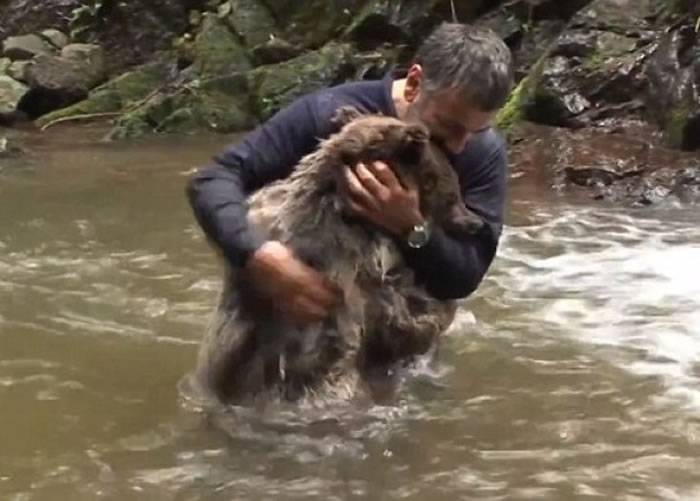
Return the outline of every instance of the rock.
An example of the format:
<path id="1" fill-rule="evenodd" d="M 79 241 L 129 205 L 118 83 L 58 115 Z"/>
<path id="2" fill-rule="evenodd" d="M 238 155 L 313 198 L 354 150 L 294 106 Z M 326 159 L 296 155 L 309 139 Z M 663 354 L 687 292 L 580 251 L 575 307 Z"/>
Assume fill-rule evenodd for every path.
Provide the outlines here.
<path id="1" fill-rule="evenodd" d="M 15 117 L 18 110 L 18 106 L 24 96 L 28 93 L 29 89 L 27 86 L 5 75 L 0 75 L 0 123 L 7 122 L 11 122 Z"/>
<path id="2" fill-rule="evenodd" d="M 221 76 L 235 72 L 244 71 L 250 69 L 251 65 L 245 49 L 223 21 L 211 13 L 206 13 L 203 18 L 202 27 L 195 40 L 193 54 L 197 71 L 204 76 Z"/>
<path id="3" fill-rule="evenodd" d="M 87 9 L 78 17 L 74 16 L 71 26 L 71 39 L 75 41 L 94 43 L 102 46 L 109 57 L 105 60 L 108 74 L 115 75 L 130 67 L 150 61 L 161 51 L 170 50 L 173 39 L 185 33 L 189 27 L 189 12 L 200 8 L 204 2 L 199 0 L 130 0 L 126 2 L 107 1 L 91 2 L 69 0 L 60 1 L 72 1 Z M 45 0 L 23 0 L 38 3 Z"/>
<path id="4" fill-rule="evenodd" d="M 138 104 L 168 81 L 169 76 L 173 72 L 174 62 L 160 62 L 156 61 L 136 68 L 92 90 L 88 98 L 73 105 L 42 116 L 37 121 L 37 125 L 42 127 L 56 120 L 72 117 L 110 113 L 116 113 L 127 110 Z"/>
<path id="5" fill-rule="evenodd" d="M 27 60 L 41 54 L 49 56 L 52 52 L 49 45 L 37 35 L 33 34 L 11 37 L 5 40 L 3 44 L 3 55 L 14 60 Z"/>
<path id="6" fill-rule="evenodd" d="M 97 74 L 104 74 L 105 65 L 104 50 L 100 45 L 90 44 L 75 43 L 64 46 L 61 51 L 61 57 L 70 60 L 86 64 L 91 72 Z"/>
<path id="7" fill-rule="evenodd" d="M 104 79 L 103 68 L 95 61 L 78 61 L 57 56 L 42 56 L 37 56 L 26 72 L 27 82 L 31 89 L 22 103 L 22 108 L 30 117 L 34 118 L 54 110 L 59 109 L 77 102 L 87 97 L 89 91 Z"/>
<path id="8" fill-rule="evenodd" d="M 700 202 L 700 164 L 697 165 L 678 170 L 672 191 L 684 202 L 689 202 L 696 203 Z"/>
<path id="9" fill-rule="evenodd" d="M 26 75 L 27 69 L 29 65 L 34 64 L 30 61 L 15 61 L 7 68 L 6 73 L 10 76 L 16 80 L 21 82 L 26 83 L 27 80 Z"/>
<path id="10" fill-rule="evenodd" d="M 301 95 L 341 82 L 354 71 L 351 58 L 352 46 L 348 44 L 341 44 L 332 42 L 318 50 L 309 52 L 286 62 L 257 68 L 250 73 L 250 87 L 254 104 L 254 110 L 261 120 L 268 118 L 282 107 Z"/>
<path id="11" fill-rule="evenodd" d="M 71 15 L 71 11 L 80 5 L 83 0 L 2 0 L 0 11 L 0 41 L 10 36 L 36 32 L 37 33 L 48 27 L 55 28 L 66 32 Z"/>
<path id="12" fill-rule="evenodd" d="M 647 95 L 648 114 L 664 131 L 665 139 L 670 146 L 687 150 L 700 149 L 700 56 L 700 36 L 691 25 L 687 24 L 668 34 L 662 40 L 654 54 L 647 69 L 649 88 Z"/>
<path id="13" fill-rule="evenodd" d="M 153 131 L 162 132 L 193 132 L 202 128 L 220 132 L 230 132 L 251 129 L 257 121 L 248 108 L 247 80 L 244 74 L 233 76 L 211 79 L 207 81 L 193 80 L 188 85 L 188 92 L 161 93 L 155 96 L 142 105 L 121 117 L 108 135 L 108 139 L 133 138 Z"/>
<path id="14" fill-rule="evenodd" d="M 19 156 L 23 153 L 23 149 L 13 140 L 9 139 L 6 137 L 0 136 L 0 159 L 14 158 Z"/>
<path id="15" fill-rule="evenodd" d="M 446 19 L 439 15 L 441 0 L 402 1 L 395 4 L 381 0 L 370 0 L 351 21 L 344 34 L 357 44 L 360 50 L 370 50 L 386 42 L 394 44 L 405 44 L 415 47 L 422 36 L 426 32 L 441 19 Z M 478 1 L 466 3 L 459 3 L 462 10 L 465 5 L 469 5 L 469 12 L 462 12 L 461 19 L 471 19 L 483 2 Z"/>
<path id="16" fill-rule="evenodd" d="M 595 0 L 571 19 L 569 27 L 555 40 L 545 55 L 537 63 L 528 75 L 530 90 L 523 95 L 519 105 L 524 118 L 540 123 L 561 126 L 578 127 L 589 124 L 594 124 L 611 117 L 639 117 L 643 110 L 642 96 L 646 85 L 644 72 L 645 64 L 653 48 L 656 33 L 649 20 L 654 16 L 656 0 Z"/>
<path id="17" fill-rule="evenodd" d="M 294 58 L 300 54 L 300 49 L 292 45 L 284 39 L 275 37 L 261 44 L 254 46 L 251 50 L 251 54 L 256 64 L 261 65 L 279 63 Z"/>
<path id="18" fill-rule="evenodd" d="M 62 32 L 56 29 L 46 29 L 41 32 L 40 36 L 51 44 L 56 48 L 60 50 L 61 49 L 70 43 L 69 37 Z"/>
<path id="19" fill-rule="evenodd" d="M 323 45 L 349 25 L 353 21 L 353 16 L 358 14 L 366 2 L 362 0 L 310 0 L 303 2 L 292 0 L 282 0 L 278 1 L 265 1 L 266 4 L 272 12 L 273 16 L 283 28 L 283 37 L 293 45 L 306 49 L 315 49 Z"/>
<path id="20" fill-rule="evenodd" d="M 12 61 L 8 58 L 0 57 L 0 75 L 6 74 L 7 69 L 9 68 L 12 63 Z"/>
<path id="21" fill-rule="evenodd" d="M 638 122 L 611 122 L 611 127 L 590 128 L 575 130 L 536 125 L 531 123 L 522 125 L 520 130 L 521 138 L 511 149 L 511 161 L 522 174 L 544 178 L 557 190 L 572 193 L 584 193 L 595 199 L 630 205 L 650 205 L 659 203 L 671 197 L 696 201 L 700 178 L 697 155 L 676 151 L 652 144 L 655 132 L 652 126 Z"/>
<path id="22" fill-rule="evenodd" d="M 228 22 L 236 33 L 241 37 L 247 47 L 252 48 L 266 43 L 272 38 L 277 38 L 281 36 L 280 30 L 278 29 L 272 13 L 264 3 L 259 0 L 229 0 L 226 4 L 230 5 L 230 12 L 227 17 Z"/>

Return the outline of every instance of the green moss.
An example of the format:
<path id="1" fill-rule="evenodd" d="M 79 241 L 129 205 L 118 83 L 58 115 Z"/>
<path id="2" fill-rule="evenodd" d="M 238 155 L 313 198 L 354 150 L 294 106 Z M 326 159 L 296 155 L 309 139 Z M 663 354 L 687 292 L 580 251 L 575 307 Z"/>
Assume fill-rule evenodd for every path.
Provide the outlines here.
<path id="1" fill-rule="evenodd" d="M 690 108 L 685 102 L 671 110 L 667 116 L 665 131 L 666 140 L 671 147 L 678 148 L 682 148 L 685 141 L 685 131 L 691 113 Z"/>
<path id="2" fill-rule="evenodd" d="M 591 54 L 583 61 L 582 66 L 585 69 L 592 72 L 596 71 L 602 68 L 605 64 L 606 58 L 602 53 L 596 51 Z"/>
<path id="3" fill-rule="evenodd" d="M 332 42 L 319 50 L 310 52 L 279 64 L 263 66 L 250 73 L 249 78 L 249 87 L 252 91 L 253 111 L 263 120 L 269 117 L 281 108 L 303 94 L 311 92 L 343 80 L 344 72 L 351 65 L 350 56 L 351 46 Z"/>
<path id="4" fill-rule="evenodd" d="M 258 0 L 229 0 L 231 7 L 231 11 L 227 18 L 229 23 L 237 34 L 244 40 L 249 49 L 268 41 L 271 35 L 278 36 L 278 31 L 272 14 L 267 7 Z"/>
<path id="5" fill-rule="evenodd" d="M 192 49 L 196 70 L 203 76 L 216 76 L 237 71 L 247 70 L 251 66 L 244 47 L 223 21 L 214 15 L 207 13 L 204 17 L 201 29 L 196 38 Z"/>
<path id="6" fill-rule="evenodd" d="M 122 75 L 93 90 L 87 99 L 68 107 L 50 113 L 39 118 L 36 124 L 43 126 L 58 119 L 84 115 L 116 112 L 121 112 L 138 103 L 144 99 L 164 82 L 166 77 L 168 68 L 167 64 L 152 63 L 138 68 Z"/>
<path id="7" fill-rule="evenodd" d="M 526 90 L 529 86 L 530 77 L 524 77 L 512 91 L 505 105 L 499 111 L 496 116 L 495 121 L 496 127 L 507 135 L 515 124 L 523 119 L 522 101 Z"/>

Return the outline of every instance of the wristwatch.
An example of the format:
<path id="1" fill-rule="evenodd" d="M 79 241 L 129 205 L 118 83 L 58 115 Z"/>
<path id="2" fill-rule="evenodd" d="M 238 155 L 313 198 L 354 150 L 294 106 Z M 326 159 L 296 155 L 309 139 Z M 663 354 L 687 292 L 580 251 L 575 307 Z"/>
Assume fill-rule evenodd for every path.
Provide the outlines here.
<path id="1" fill-rule="evenodd" d="M 430 223 L 427 219 L 426 221 L 420 224 L 414 225 L 412 229 L 409 232 L 406 238 L 409 247 L 417 249 L 425 246 L 428 242 L 430 238 L 431 232 L 431 227 Z"/>

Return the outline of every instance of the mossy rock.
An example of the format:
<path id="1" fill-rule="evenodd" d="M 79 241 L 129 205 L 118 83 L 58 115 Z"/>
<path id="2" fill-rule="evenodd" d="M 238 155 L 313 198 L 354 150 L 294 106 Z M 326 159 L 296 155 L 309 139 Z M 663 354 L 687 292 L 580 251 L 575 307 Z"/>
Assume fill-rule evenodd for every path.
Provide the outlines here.
<path id="1" fill-rule="evenodd" d="M 343 44 L 332 42 L 318 50 L 309 52 L 283 63 L 259 67 L 249 75 L 253 106 L 254 111 L 261 120 L 265 120 L 281 108 L 302 95 L 344 81 L 354 70 L 351 54 L 353 48 L 348 44 Z"/>
<path id="2" fill-rule="evenodd" d="M 279 25 L 285 27 L 284 35 L 292 44 L 314 49 L 323 45 L 335 37 L 351 24 L 355 15 L 359 13 L 365 4 L 366 0 L 308 0 L 302 2 L 298 0 L 266 0 L 265 3 L 273 13 Z"/>
<path id="3" fill-rule="evenodd" d="M 240 43 L 236 35 L 230 30 L 225 21 L 210 13 L 206 13 L 203 18 L 202 26 L 196 38 L 192 48 L 195 68 L 203 77 L 210 76 L 216 76 L 249 69 L 251 65 L 244 46 Z"/>
<path id="4" fill-rule="evenodd" d="M 12 60 L 8 58 L 0 57 L 0 75 L 6 74 L 7 71 L 10 67 L 12 63 Z"/>
<path id="5" fill-rule="evenodd" d="M 241 38 L 249 49 L 265 43 L 269 41 L 271 37 L 279 37 L 280 33 L 272 13 L 265 4 L 258 0 L 227 0 L 230 7 L 230 12 L 226 19 L 233 29 Z"/>
<path id="6" fill-rule="evenodd" d="M 165 82 L 172 67 L 171 63 L 161 62 L 147 64 L 136 68 L 94 89 L 86 99 L 73 105 L 45 115 L 36 120 L 37 124 L 42 127 L 54 121 L 66 118 L 108 113 L 116 113 L 124 111 L 140 102 Z"/>
<path id="7" fill-rule="evenodd" d="M 700 62 L 685 55 L 700 51 L 700 39 L 691 27 L 685 25 L 663 36 L 647 67 L 646 74 L 649 86 L 646 102 L 649 118 L 656 122 L 664 132 L 664 138 L 669 146 L 686 150 L 700 150 L 700 94 L 697 90 L 700 86 Z"/>
<path id="8" fill-rule="evenodd" d="M 121 117 L 107 137 L 111 139 L 133 138 L 152 132 L 193 132 L 204 129 L 225 133 L 246 130 L 255 126 L 256 120 L 249 110 L 247 80 L 244 74 L 230 76 L 207 80 L 196 79 L 167 93 L 155 95 L 140 107 Z"/>

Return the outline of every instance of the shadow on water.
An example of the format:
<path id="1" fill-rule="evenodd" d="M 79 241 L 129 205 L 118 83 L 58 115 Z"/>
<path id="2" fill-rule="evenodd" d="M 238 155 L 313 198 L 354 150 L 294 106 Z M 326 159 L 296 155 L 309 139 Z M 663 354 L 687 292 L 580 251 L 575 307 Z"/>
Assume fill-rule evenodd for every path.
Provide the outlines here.
<path id="1" fill-rule="evenodd" d="M 144 499 L 433 499 L 689 499 L 700 493 L 700 392 L 700 282 L 695 271 L 700 257 L 700 233 L 692 209 L 626 210 L 590 206 L 555 196 L 524 178 L 513 180 L 508 223 L 497 260 L 482 287 L 467 302 L 446 340 L 439 370 L 412 378 L 395 406 L 338 406 L 331 409 L 274 408 L 262 414 L 237 408 L 213 421 L 179 404 L 176 386 L 182 375 L 192 368 L 199 338 L 215 301 L 219 268 L 190 215 L 183 192 L 186 175 L 226 142 L 221 136 L 152 139 L 145 143 L 94 144 L 97 133 L 86 127 L 53 131 L 32 139 L 29 163 L 0 170 L 0 402 L 0 497 L 19 500 Z"/>

